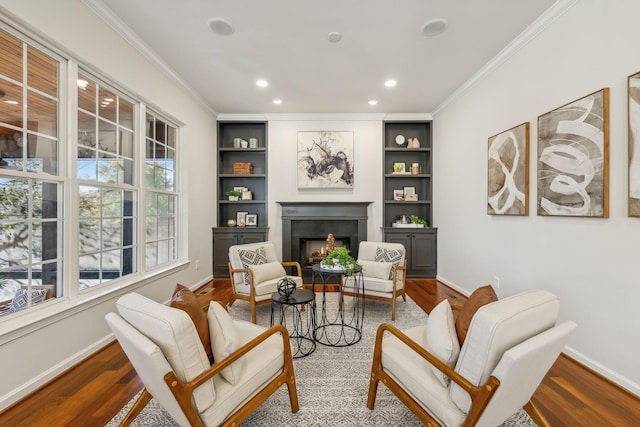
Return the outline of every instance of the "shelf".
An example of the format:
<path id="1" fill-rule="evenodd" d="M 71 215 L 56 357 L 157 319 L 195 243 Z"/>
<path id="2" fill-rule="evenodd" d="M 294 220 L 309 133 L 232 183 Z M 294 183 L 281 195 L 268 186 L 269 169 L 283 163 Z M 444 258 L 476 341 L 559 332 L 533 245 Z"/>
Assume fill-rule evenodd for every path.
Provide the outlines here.
<path id="1" fill-rule="evenodd" d="M 264 178 L 267 176 L 264 174 L 255 174 L 257 173 L 251 174 L 228 174 L 222 173 L 218 175 L 221 178 Z"/>
<path id="2" fill-rule="evenodd" d="M 389 173 L 384 175 L 385 178 L 431 178 L 431 174 L 393 174 Z"/>
<path id="3" fill-rule="evenodd" d="M 385 200 L 384 203 L 387 204 L 405 204 L 409 205 L 424 204 L 432 204 L 431 200 L 419 200 L 415 201 L 393 200 Z"/>
<path id="4" fill-rule="evenodd" d="M 262 152 L 266 151 L 266 147 L 248 148 L 242 148 L 224 147 L 220 147 L 219 150 L 221 152 L 238 152 L 242 153 L 249 152 Z"/>
<path id="5" fill-rule="evenodd" d="M 219 200 L 218 203 L 223 204 L 263 204 L 267 202 L 264 200 L 241 200 L 235 201 L 223 200 Z"/>
<path id="6" fill-rule="evenodd" d="M 427 152 L 431 151 L 431 148 L 426 147 L 416 148 L 396 147 L 385 147 L 385 151 L 390 152 L 405 152 L 409 153 L 414 152 Z"/>

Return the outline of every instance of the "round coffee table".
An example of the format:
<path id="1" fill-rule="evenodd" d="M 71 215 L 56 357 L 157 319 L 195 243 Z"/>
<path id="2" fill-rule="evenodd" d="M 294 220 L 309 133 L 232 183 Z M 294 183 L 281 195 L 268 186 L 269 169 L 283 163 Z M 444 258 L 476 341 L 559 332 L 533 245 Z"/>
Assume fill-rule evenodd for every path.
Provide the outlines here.
<path id="1" fill-rule="evenodd" d="M 297 289 L 286 299 L 276 292 L 272 294 L 271 309 L 271 325 L 273 326 L 276 322 L 285 326 L 289 332 L 289 336 L 293 349 L 293 358 L 298 358 L 307 356 L 313 353 L 316 348 L 316 343 L 314 339 L 314 334 L 316 327 L 316 309 L 315 296 L 314 292 L 304 289 Z"/>

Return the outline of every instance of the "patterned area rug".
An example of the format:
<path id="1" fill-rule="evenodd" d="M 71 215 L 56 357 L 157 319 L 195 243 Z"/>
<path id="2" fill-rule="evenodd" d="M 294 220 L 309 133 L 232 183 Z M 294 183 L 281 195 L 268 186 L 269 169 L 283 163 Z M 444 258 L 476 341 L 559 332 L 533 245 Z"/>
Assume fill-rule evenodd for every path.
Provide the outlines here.
<path id="1" fill-rule="evenodd" d="M 421 422 L 381 383 L 378 388 L 375 410 L 371 411 L 366 407 L 371 361 L 377 326 L 381 323 L 390 321 L 390 304 L 366 300 L 362 340 L 355 345 L 337 348 L 318 345 L 314 353 L 307 357 L 294 360 L 300 410 L 295 414 L 291 413 L 286 387 L 282 387 L 241 424 L 243 426 L 349 426 L 422 426 Z M 131 425 L 136 426 L 178 426 L 154 398 Z M 406 303 L 398 300 L 395 325 L 401 329 L 417 325 L 426 320 L 426 315 L 409 297 Z M 536 427 L 534 423 L 524 411 L 520 410 L 505 422 L 501 427 Z M 240 301 L 229 308 L 232 317 L 249 321 L 251 317 L 249 305 Z M 268 326 L 270 322 L 270 305 L 258 306 L 257 318 L 260 325 Z M 126 413 L 134 398 L 107 426 L 115 427 Z M 337 294 L 328 294 L 327 308 L 337 307 Z M 320 306 L 321 294 L 318 294 L 318 310 Z M 348 296 L 344 307 L 348 308 L 349 300 Z"/>

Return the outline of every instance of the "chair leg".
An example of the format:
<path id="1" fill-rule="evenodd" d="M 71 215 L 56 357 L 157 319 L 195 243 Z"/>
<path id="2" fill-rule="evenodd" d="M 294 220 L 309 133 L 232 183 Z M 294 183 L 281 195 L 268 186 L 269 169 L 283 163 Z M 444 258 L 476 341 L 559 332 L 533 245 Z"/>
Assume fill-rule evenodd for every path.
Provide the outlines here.
<path id="1" fill-rule="evenodd" d="M 551 427 L 551 425 L 544 415 L 540 411 L 538 407 L 534 404 L 532 400 L 529 400 L 523 408 L 528 414 L 535 423 L 540 427 Z"/>
<path id="2" fill-rule="evenodd" d="M 378 373 L 373 371 L 376 368 L 372 368 L 368 395 L 367 404 L 368 409 L 373 410 L 375 407 L 375 403 L 377 392 L 379 382 Z"/>
<path id="3" fill-rule="evenodd" d="M 396 297 L 394 296 L 391 302 L 392 304 L 392 321 L 395 321 L 396 303 Z"/>
<path id="4" fill-rule="evenodd" d="M 142 392 L 136 401 L 129 410 L 119 425 L 121 427 L 125 427 L 130 425 L 131 423 L 139 414 L 153 397 L 147 390 L 146 388 L 143 388 Z"/>

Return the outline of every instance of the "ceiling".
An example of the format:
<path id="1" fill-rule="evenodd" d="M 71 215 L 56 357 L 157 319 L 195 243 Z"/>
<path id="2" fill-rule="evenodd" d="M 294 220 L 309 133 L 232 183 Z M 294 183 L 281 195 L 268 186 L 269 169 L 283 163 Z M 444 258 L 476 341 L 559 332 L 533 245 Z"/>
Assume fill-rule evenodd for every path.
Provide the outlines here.
<path id="1" fill-rule="evenodd" d="M 103 9 L 105 5 L 219 114 L 282 113 L 431 113 L 554 4 L 556 0 L 327 0 L 321 1 L 299 0 L 90 0 Z M 442 17 L 448 21 L 446 32 L 429 38 L 421 33 L 425 22 Z M 234 33 L 227 36 L 215 34 L 208 25 L 210 18 L 223 18 L 234 26 Z M 334 44 L 328 40 L 329 32 L 340 32 L 342 40 Z M 256 79 L 265 79 L 269 84 L 265 89 L 255 85 Z M 397 86 L 385 88 L 384 81 L 395 78 Z M 282 105 L 272 104 L 273 98 L 281 98 Z M 378 100 L 377 106 L 367 104 L 372 99 Z"/>

